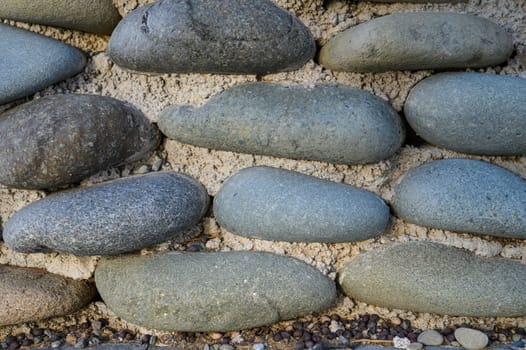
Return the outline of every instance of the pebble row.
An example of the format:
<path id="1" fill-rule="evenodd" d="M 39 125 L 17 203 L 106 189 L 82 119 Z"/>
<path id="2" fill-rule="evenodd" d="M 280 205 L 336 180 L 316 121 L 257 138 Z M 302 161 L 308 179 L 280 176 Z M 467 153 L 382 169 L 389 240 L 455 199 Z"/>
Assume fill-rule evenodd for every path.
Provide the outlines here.
<path id="1" fill-rule="evenodd" d="M 299 20 L 269 0 L 239 1 L 161 0 L 137 9 L 120 21 L 110 1 L 101 1 L 81 19 L 69 15 L 85 5 L 78 1 L 5 1 L 0 17 L 109 34 L 116 25 L 110 40 L 109 56 L 116 64 L 132 71 L 160 73 L 264 74 L 298 69 L 315 56 L 316 47 L 311 34 Z M 194 332 L 235 330 L 262 326 L 324 310 L 336 301 L 336 284 L 314 268 L 293 258 L 260 252 L 231 252 L 227 253 L 175 253 L 103 257 L 95 272 L 96 288 L 110 309 L 125 320 L 150 328 Z M 404 142 L 405 133 L 401 118 L 388 103 L 364 91 L 336 84 L 298 85 L 255 83 L 233 87 L 211 98 L 203 107 L 169 106 L 158 116 L 160 131 L 169 138 L 206 148 L 351 165 L 377 162 L 393 156 Z M 4 226 L 3 238 L 10 248 L 23 253 L 62 252 L 83 255 L 113 255 L 137 251 L 180 235 L 197 224 L 209 208 L 209 197 L 201 183 L 185 175 L 169 171 L 125 178 L 85 188 L 59 191 L 18 211 Z M 21 105 L 0 115 L 0 183 L 11 188 L 56 190 L 73 184 L 109 167 L 144 158 L 158 147 L 162 135 L 139 110 L 128 104 L 105 96 L 79 95 L 54 95 Z M 339 272 L 338 284 L 349 297 L 372 304 L 420 312 L 468 316 L 526 316 L 526 266 L 510 260 L 481 258 L 462 250 L 430 242 L 411 242 L 392 245 L 353 257 Z M 214 200 L 213 210 L 219 224 L 235 234 L 263 239 L 299 242 L 352 242 L 377 237 L 386 231 L 390 219 L 389 208 L 380 197 L 362 189 L 280 169 L 253 166 L 234 175 L 224 185 Z M 470 15 L 447 13 L 411 13 L 389 15 L 355 26 L 334 37 L 320 51 L 320 63 L 328 69 L 361 72 L 432 69 L 458 69 L 493 66 L 506 61 L 513 50 L 511 35 L 491 21 Z M 429 143 L 470 154 L 491 155 L 525 155 L 526 79 L 477 73 L 442 73 L 426 79 L 413 88 L 404 108 L 410 126 Z M 429 162 L 408 172 L 397 182 L 392 207 L 396 217 L 416 224 L 441 229 L 519 239 L 526 239 L 526 180 L 501 167 L 467 158 Z M 82 71 L 87 59 L 75 47 L 0 23 L 0 44 L 6 64 L 0 71 L 0 105 L 14 101 Z M 31 321 L 75 311 L 90 301 L 94 293 L 93 285 L 34 270 L 0 266 L 0 291 L 8 297 L 0 311 L 0 325 Z M 483 349 L 488 342 L 469 329 L 458 328 L 454 335 L 467 350 Z M 420 344 L 442 345 L 436 334 L 421 334 Z M 64 5 L 59 13 L 42 11 L 54 2 Z M 48 305 L 35 315 L 33 302 Z"/>

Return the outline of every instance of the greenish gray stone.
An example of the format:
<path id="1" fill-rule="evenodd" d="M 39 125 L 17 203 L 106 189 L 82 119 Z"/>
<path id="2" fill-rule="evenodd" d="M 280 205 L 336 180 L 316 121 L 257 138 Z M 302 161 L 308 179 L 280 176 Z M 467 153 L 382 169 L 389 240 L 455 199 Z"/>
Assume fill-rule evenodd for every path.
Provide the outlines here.
<path id="1" fill-rule="evenodd" d="M 470 350 L 479 350 L 484 348 L 489 344 L 489 339 L 487 335 L 481 331 L 464 327 L 460 327 L 455 330 L 454 334 L 456 339 L 465 349 Z"/>
<path id="2" fill-rule="evenodd" d="M 238 330 L 266 325 L 321 311 L 331 306 L 337 296 L 334 283 L 314 268 L 296 259 L 263 252 L 221 252 L 217 253 L 170 253 L 147 256 L 124 256 L 112 258 L 104 258 L 99 262 L 95 274 L 97 289 L 109 308 L 119 316 L 132 323 L 154 329 L 199 332 Z"/>
<path id="3" fill-rule="evenodd" d="M 392 204 L 395 213 L 398 217 L 415 224 L 440 229 L 512 238 L 526 239 L 526 180 L 515 174 L 503 168 L 481 161 L 466 159 L 450 159 L 431 162 L 418 167 L 407 172 L 398 182 L 395 187 L 395 193 Z"/>
<path id="4" fill-rule="evenodd" d="M 434 75 L 417 84 L 410 93 L 404 107 L 405 115 L 412 128 L 425 140 L 435 145 L 457 151 L 471 154 L 512 156 L 526 155 L 526 79 L 517 77 L 489 74 L 461 72 L 463 73 L 445 73 Z"/>
<path id="5" fill-rule="evenodd" d="M 523 295 L 526 288 L 526 266 L 517 261 L 500 258 L 483 258 L 464 250 L 431 242 L 409 242 L 389 246 L 358 255 L 350 260 L 339 272 L 338 280 L 345 293 L 349 296 L 363 302 L 384 307 L 454 316 L 495 317 L 513 317 L 526 315 L 526 300 Z"/>
<path id="6" fill-rule="evenodd" d="M 437 331 L 432 329 L 430 330 L 426 330 L 419 334 L 417 340 L 420 343 L 427 346 L 437 346 L 442 345 L 442 344 L 444 340 L 443 336 Z"/>
<path id="7" fill-rule="evenodd" d="M 0 105 L 30 95 L 51 85 L 71 77 L 82 71 L 86 63 L 86 58 L 82 51 L 57 40 L 25 30 L 0 23 L 0 50 L 1 54 L 0 63 Z"/>
<path id="8" fill-rule="evenodd" d="M 83 256 L 88 255 L 103 255 L 118 254 L 142 249 L 165 241 L 184 232 L 197 224 L 208 209 L 209 197 L 204 187 L 192 178 L 173 172 L 161 172 L 119 179 L 85 188 L 74 189 L 53 194 L 29 205 L 15 213 L 4 226 L 3 238 L 7 245 L 15 251 L 26 253 L 49 252 L 55 251 Z"/>
<path id="9" fill-rule="evenodd" d="M 156 127 L 139 111 L 129 104 L 109 97 L 75 94 L 65 94 L 48 96 L 23 104 L 0 115 L 0 183 L 10 187 L 26 189 L 53 189 L 64 185 L 78 182 L 105 169 L 125 163 L 139 160 L 152 152 L 159 145 L 160 135 Z"/>
<path id="10" fill-rule="evenodd" d="M 63 316 L 77 311 L 90 302 L 96 293 L 94 286 L 84 281 L 78 281 L 37 269 L 0 265 L 0 321 L 0 326 L 36 321 L 52 317 Z"/>
<path id="11" fill-rule="evenodd" d="M 371 20 L 349 29 L 331 39 L 320 51 L 320 63 L 330 69 L 340 71 L 375 72 L 394 70 L 449 69 L 456 68 L 471 68 L 493 66 L 506 61 L 513 51 L 513 44 L 511 35 L 498 25 L 486 19 L 466 14 L 426 12 L 393 14 Z"/>
<path id="12" fill-rule="evenodd" d="M 263 239 L 302 242 L 350 242 L 368 239 L 382 234 L 389 223 L 389 209 L 382 199 L 371 192 L 348 185 L 329 181 L 286 170 L 267 167 L 254 167 L 241 170 L 224 184 L 214 200 L 214 215 L 219 224 L 235 234 Z"/>
<path id="13" fill-rule="evenodd" d="M 298 69 L 315 56 L 316 47 L 313 39 L 307 28 L 294 16 L 268 0 L 225 0 L 219 1 L 197 0 L 161 0 L 136 9 L 123 19 L 113 33 L 109 45 L 109 56 L 118 65 L 134 71 L 162 73 L 208 73 L 231 74 L 264 74 Z"/>
<path id="14" fill-rule="evenodd" d="M 2 0 L 2 5 L 0 8 L 0 18 L 40 24 L 61 27 L 100 34 L 110 34 L 121 18 L 111 0 L 37 0 Z"/>
<path id="15" fill-rule="evenodd" d="M 404 131 L 398 114 L 388 103 L 368 92 L 342 85 L 330 84 L 322 84 L 309 86 L 262 83 L 252 83 L 238 86 L 227 90 L 213 97 L 204 106 L 197 108 L 185 105 L 169 107 L 162 112 L 158 118 L 158 126 L 164 134 L 173 139 L 194 145 L 213 149 L 297 159 L 315 160 L 336 163 L 351 164 L 374 163 L 390 157 L 398 150 L 404 140 Z"/>

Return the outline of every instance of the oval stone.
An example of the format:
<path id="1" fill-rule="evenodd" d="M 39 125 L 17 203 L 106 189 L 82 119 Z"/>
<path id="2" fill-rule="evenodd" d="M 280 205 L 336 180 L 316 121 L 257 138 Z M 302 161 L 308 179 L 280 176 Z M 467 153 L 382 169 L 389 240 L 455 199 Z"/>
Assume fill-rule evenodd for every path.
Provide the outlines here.
<path id="1" fill-rule="evenodd" d="M 526 288 L 526 266 L 517 261 L 500 258 L 484 258 L 461 249 L 430 242 L 410 242 L 393 245 L 361 254 L 351 259 L 339 272 L 339 282 L 346 295 L 366 303 L 384 307 L 454 316 L 493 317 L 513 317 L 526 315 L 526 300 L 523 293 Z"/>
<path id="2" fill-rule="evenodd" d="M 47 318 L 67 315 L 80 309 L 90 302 L 96 293 L 94 286 L 84 281 L 78 281 L 37 269 L 0 265 L 0 321 L 0 326 L 36 321 Z"/>
<path id="3" fill-rule="evenodd" d="M 151 153 L 159 145 L 160 136 L 158 131 L 141 112 L 128 104 L 109 97 L 75 94 L 49 96 L 21 105 L 0 115 L 0 183 L 10 187 L 29 189 L 48 189 L 78 182 L 100 171 L 128 162 L 136 161 Z"/>
<path id="4" fill-rule="evenodd" d="M 95 274 L 97 289 L 108 307 L 120 317 L 132 323 L 154 329 L 198 332 L 229 331 L 262 326 L 320 311 L 330 307 L 335 300 L 336 292 L 334 283 L 314 268 L 296 259 L 263 252 L 220 252 L 216 253 L 170 253 L 147 256 L 126 256 L 102 259 L 98 265 Z"/>
<path id="5" fill-rule="evenodd" d="M 441 229 L 512 238 L 526 238 L 526 180 L 515 174 L 503 168 L 481 161 L 466 159 L 448 159 L 428 163 L 411 170 L 403 176 L 396 186 L 392 205 L 396 215 L 402 219 L 418 225 Z"/>
<path id="6" fill-rule="evenodd" d="M 31 0 L 3 0 L 0 9 L 0 18 L 67 28 L 100 34 L 110 34 L 121 18 L 111 0 L 41 0 L 37 1 Z"/>
<path id="7" fill-rule="evenodd" d="M 294 70 L 301 67 L 314 56 L 316 49 L 314 41 L 309 31 L 296 17 L 267 0 L 227 0 L 219 1 L 197 0 L 161 0 L 137 9 L 123 19 L 113 33 L 109 45 L 109 56 L 118 65 L 134 71 L 162 73 L 209 73 L 232 74 L 265 74 L 274 72 Z"/>
<path id="8" fill-rule="evenodd" d="M 389 209 L 382 199 L 371 192 L 349 185 L 336 183 L 286 170 L 267 167 L 254 167 L 241 170 L 224 184 L 214 200 L 214 215 L 219 224 L 229 231 L 242 236 L 271 240 L 301 242 L 350 242 L 364 240 L 380 235 L 386 228 L 389 222 Z"/>
<path id="9" fill-rule="evenodd" d="M 526 79 L 517 77 L 477 73 L 442 73 L 430 77 L 417 84 L 410 93 L 406 101 L 404 109 L 407 120 L 416 133 L 427 141 L 435 145 L 461 152 L 480 155 L 495 155 L 510 156 L 526 154 Z"/>
<path id="10" fill-rule="evenodd" d="M 86 58 L 83 52 L 60 41 L 25 30 L 0 23 L 0 51 L 2 55 L 0 59 L 0 105 L 30 95 L 51 85 L 71 77 L 82 71 L 86 63 Z"/>
<path id="11" fill-rule="evenodd" d="M 388 103 L 368 92 L 341 85 L 325 84 L 310 86 L 263 83 L 252 83 L 238 86 L 227 90 L 213 97 L 203 107 L 181 106 L 169 107 L 162 112 L 158 118 L 158 126 L 164 134 L 175 140 L 207 148 L 296 159 L 302 159 L 347 164 L 373 163 L 390 157 L 398 150 L 404 140 L 404 131 L 398 114 Z"/>
<path id="12" fill-rule="evenodd" d="M 506 61 L 513 51 L 513 44 L 511 35 L 498 25 L 486 19 L 466 14 L 420 12 L 394 14 L 374 19 L 349 29 L 331 39 L 320 51 L 320 63 L 327 68 L 339 71 L 378 72 L 394 70 L 412 70 L 435 69 L 470 68 L 493 66 Z"/>
<path id="13" fill-rule="evenodd" d="M 90 187 L 70 190 L 53 194 L 29 205 L 15 213 L 5 225 L 3 235 L 4 240 L 10 248 L 18 252 L 29 253 L 54 251 L 79 255 L 103 255 L 118 254 L 138 250 L 167 240 L 197 224 L 208 208 L 209 198 L 205 188 L 195 180 L 185 175 L 171 172 L 160 172 L 120 179 Z"/>

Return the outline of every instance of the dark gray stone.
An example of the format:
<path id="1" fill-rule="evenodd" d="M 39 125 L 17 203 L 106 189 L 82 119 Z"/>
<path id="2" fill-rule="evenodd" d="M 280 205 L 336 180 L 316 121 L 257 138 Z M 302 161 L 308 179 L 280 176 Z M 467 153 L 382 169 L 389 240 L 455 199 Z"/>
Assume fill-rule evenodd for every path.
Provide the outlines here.
<path id="1" fill-rule="evenodd" d="M 320 63 L 327 68 L 334 70 L 366 72 L 377 72 L 393 70 L 411 70 L 434 69 L 469 68 L 492 66 L 505 62 L 514 49 L 511 35 L 498 25 L 486 19 L 465 14 L 426 12 L 394 14 L 374 19 L 349 29 L 331 39 L 322 49 L 320 55 Z"/>
<path id="2" fill-rule="evenodd" d="M 0 63 L 0 105 L 30 95 L 51 85 L 71 77 L 83 70 L 86 63 L 86 56 L 79 50 L 62 42 L 28 31 L 0 23 L 0 50 L 1 54 Z"/>
<path id="3" fill-rule="evenodd" d="M 517 77 L 477 73 L 466 73 L 444 73 L 432 76 L 417 84 L 408 96 L 404 109 L 407 120 L 416 133 L 427 141 L 438 146 L 466 153 L 482 155 L 502 155 L 507 156 L 526 155 L 526 79 Z"/>
<path id="4" fill-rule="evenodd" d="M 448 230 L 489 235 L 500 237 L 519 238 L 526 239 L 526 180 L 515 174 L 503 168 L 481 161 L 466 159 L 437 160 L 411 170 L 405 174 L 396 186 L 392 205 L 396 215 L 405 220 L 419 225 Z"/>
<path id="5" fill-rule="evenodd" d="M 461 249 L 430 242 L 409 242 L 394 245 L 361 254 L 350 260 L 339 272 L 339 283 L 347 295 L 360 301 L 379 306 L 421 312 L 443 314 L 451 316 L 497 317 L 526 316 L 526 300 L 523 295 L 526 288 L 526 266 L 517 261 L 500 258 L 483 258 Z"/>
<path id="6" fill-rule="evenodd" d="M 116 254 L 138 250 L 165 241 L 195 225 L 206 212 L 209 202 L 209 197 L 203 186 L 188 176 L 170 172 L 160 172 L 120 179 L 86 188 L 75 189 L 53 194 L 29 205 L 14 214 L 5 225 L 3 234 L 4 240 L 9 247 L 18 252 L 28 253 L 57 251 L 79 255 L 103 255 Z"/>
<path id="7" fill-rule="evenodd" d="M 121 18 L 111 0 L 37 0 L 2 0 L 2 5 L 0 8 L 0 18 L 67 28 L 100 34 L 110 34 Z"/>
<path id="8" fill-rule="evenodd" d="M 6 186 L 27 189 L 48 189 L 78 182 L 98 172 L 117 165 L 138 160 L 150 154 L 159 144 L 160 136 L 156 127 L 152 125 L 144 115 L 130 105 L 112 98 L 92 95 L 68 94 L 48 96 L 21 105 L 0 115 L 0 182 Z"/>
<path id="9" fill-rule="evenodd" d="M 213 97 L 203 107 L 181 106 L 169 107 L 162 112 L 158 119 L 159 128 L 170 138 L 197 146 L 236 152 L 258 154 L 297 159 L 315 160 L 336 163 L 350 164 L 373 163 L 390 157 L 400 148 L 404 138 L 404 132 L 399 116 L 389 104 L 368 92 L 341 85 L 325 84 L 311 86 L 259 83 L 250 83 L 229 89 Z"/>
<path id="10" fill-rule="evenodd" d="M 95 278 L 98 291 L 110 309 L 120 317 L 132 323 L 154 329 L 199 332 L 238 330 L 272 324 L 281 320 L 291 319 L 328 308 L 335 300 L 336 292 L 334 283 L 314 268 L 296 259 L 263 252 L 222 252 L 218 253 L 170 253 L 147 256 L 125 256 L 101 259 L 96 269 Z"/>
<path id="11" fill-rule="evenodd" d="M 94 286 L 84 281 L 73 280 L 59 275 L 49 273 L 43 270 L 29 268 L 15 267 L 0 265 L 0 326 L 15 324 L 25 322 L 32 322 L 51 317 L 62 316 L 72 313 L 80 309 L 90 302 L 96 293 Z"/>
<path id="12" fill-rule="evenodd" d="M 238 235 L 273 240 L 303 242 L 350 242 L 368 239 L 382 234 L 389 222 L 389 209 L 382 199 L 371 192 L 348 185 L 329 181 L 286 170 L 267 167 L 254 167 L 242 170 L 232 177 L 224 184 L 214 200 L 214 211 L 215 217 L 221 226 Z"/>
<path id="13" fill-rule="evenodd" d="M 298 69 L 313 57 L 316 49 L 312 36 L 308 30 L 296 17 L 267 0 L 227 0 L 219 1 L 197 0 L 161 0 L 137 9 L 124 18 L 114 31 L 109 44 L 109 56 L 119 66 L 136 71 L 162 73 L 209 73 L 232 74 L 264 74 Z"/>

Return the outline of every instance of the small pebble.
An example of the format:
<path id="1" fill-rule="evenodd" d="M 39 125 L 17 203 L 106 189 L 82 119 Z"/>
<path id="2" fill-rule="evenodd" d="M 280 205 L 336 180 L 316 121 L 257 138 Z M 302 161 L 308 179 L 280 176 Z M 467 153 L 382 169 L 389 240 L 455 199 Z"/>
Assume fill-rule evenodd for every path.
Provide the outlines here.
<path id="1" fill-rule="evenodd" d="M 438 331 L 434 330 L 426 330 L 420 334 L 417 339 L 418 342 L 424 344 L 422 345 L 436 346 L 441 345 L 443 342 L 443 336 Z"/>
<path id="2" fill-rule="evenodd" d="M 220 350 L 234 350 L 234 347 L 230 345 L 226 344 L 224 344 L 220 346 L 219 349 Z"/>
<path id="3" fill-rule="evenodd" d="M 409 350 L 422 350 L 423 348 L 423 344 L 418 342 L 414 342 L 414 343 L 409 344 L 406 349 Z"/>
<path id="4" fill-rule="evenodd" d="M 489 340 L 487 335 L 480 331 L 473 329 L 462 327 L 457 329 L 456 329 L 454 334 L 456 339 L 462 346 L 468 350 L 477 350 L 482 349 L 488 345 Z"/>
<path id="5" fill-rule="evenodd" d="M 253 345 L 253 350 L 265 350 L 266 348 L 266 344 L 264 343 L 258 343 Z"/>
<path id="6" fill-rule="evenodd" d="M 58 340 L 51 343 L 51 345 L 52 348 L 57 348 L 61 346 L 62 345 L 62 341 Z"/>
<path id="7" fill-rule="evenodd" d="M 412 342 L 408 339 L 404 337 L 400 337 L 396 336 L 393 339 L 393 345 L 395 348 L 406 349 L 411 343 Z"/>

